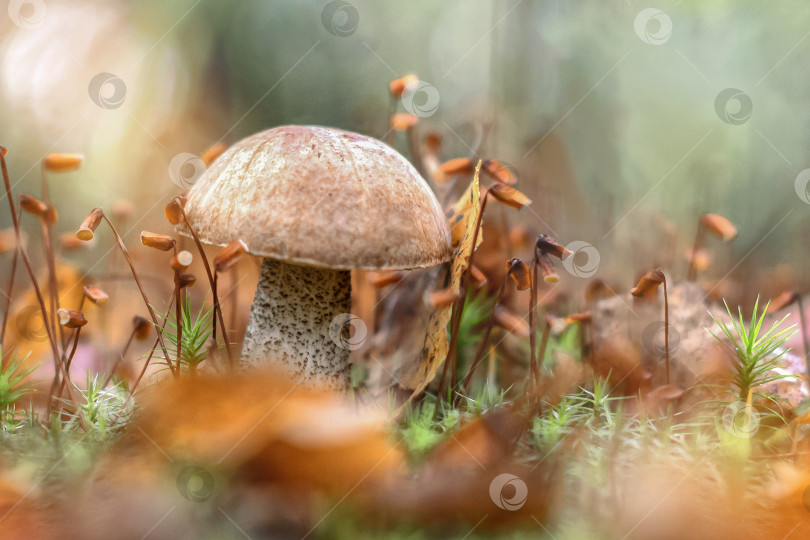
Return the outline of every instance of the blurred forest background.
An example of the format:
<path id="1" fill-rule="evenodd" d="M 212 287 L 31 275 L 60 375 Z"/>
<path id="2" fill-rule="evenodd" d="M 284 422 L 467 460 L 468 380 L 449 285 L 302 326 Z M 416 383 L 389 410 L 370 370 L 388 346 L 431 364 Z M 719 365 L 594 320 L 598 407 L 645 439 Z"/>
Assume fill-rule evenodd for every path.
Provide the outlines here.
<path id="1" fill-rule="evenodd" d="M 698 216 L 707 210 L 727 216 L 741 229 L 733 244 L 717 246 L 706 279 L 732 278 L 766 288 L 749 293 L 775 294 L 788 287 L 807 287 L 805 251 L 797 247 L 810 233 L 809 210 L 796 180 L 810 164 L 806 73 L 810 72 L 809 5 L 805 1 L 616 1 L 466 0 L 393 2 L 305 0 L 49 1 L 12 1 L 0 28 L 0 117 L 16 191 L 39 193 L 39 162 L 46 152 L 83 152 L 87 158 L 82 169 L 52 181 L 52 196 L 62 214 L 56 232 L 72 232 L 91 207 L 129 200 L 136 211 L 122 231 L 133 245 L 142 229 L 166 229 L 162 207 L 180 188 L 169 178 L 169 164 L 180 152 L 198 154 L 217 141 L 234 142 L 254 132 L 286 123 L 330 125 L 382 138 L 387 131 L 391 105 L 387 83 L 411 72 L 433 87 L 421 99 L 440 99 L 420 117 L 420 135 L 435 131 L 443 136 L 443 159 L 475 155 L 503 160 L 519 171 L 521 189 L 535 201 L 530 208 L 507 216 L 533 233 L 552 232 L 564 243 L 579 239 L 596 246 L 602 256 L 598 275 L 629 287 L 637 272 L 662 264 L 679 280 L 686 272 L 684 253 L 693 239 Z M 107 247 L 72 255 L 86 269 L 102 258 Z M 398 133 L 394 145 L 408 156 L 406 136 Z M 10 226 L 8 211 L 0 213 L 0 226 Z"/>

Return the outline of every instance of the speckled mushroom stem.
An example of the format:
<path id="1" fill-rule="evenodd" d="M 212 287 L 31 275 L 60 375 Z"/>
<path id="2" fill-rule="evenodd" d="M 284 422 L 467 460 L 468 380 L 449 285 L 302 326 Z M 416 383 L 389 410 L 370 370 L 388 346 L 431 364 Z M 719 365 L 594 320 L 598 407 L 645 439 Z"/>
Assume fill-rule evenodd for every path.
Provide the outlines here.
<path id="1" fill-rule="evenodd" d="M 306 385 L 328 388 L 346 389 L 349 385 L 349 356 L 352 345 L 339 335 L 333 336 L 329 329 L 336 317 L 351 313 L 351 271 L 292 264 L 265 257 L 254 299 L 242 349 L 241 364 L 250 366 L 273 365 L 281 367 Z"/>

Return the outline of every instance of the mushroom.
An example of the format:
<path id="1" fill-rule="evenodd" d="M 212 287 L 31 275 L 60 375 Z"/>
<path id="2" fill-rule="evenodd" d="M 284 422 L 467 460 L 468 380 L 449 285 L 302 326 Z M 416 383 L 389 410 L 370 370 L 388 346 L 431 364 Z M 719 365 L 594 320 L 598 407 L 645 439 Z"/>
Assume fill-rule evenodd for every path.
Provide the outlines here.
<path id="1" fill-rule="evenodd" d="M 404 157 L 377 139 L 336 129 L 311 126 L 281 126 L 244 138 L 219 157 L 190 189 L 184 213 L 203 242 L 223 246 L 234 240 L 243 240 L 251 254 L 264 257 L 241 354 L 240 365 L 279 364 L 295 376 L 314 386 L 345 388 L 349 385 L 349 354 L 364 337 L 364 323 L 351 314 L 351 269 L 396 270 L 432 267 L 451 258 L 451 237 L 446 217 L 427 183 Z M 354 326 L 355 336 L 348 339 L 348 325 Z M 180 224 L 181 233 L 189 234 L 185 224 Z"/>

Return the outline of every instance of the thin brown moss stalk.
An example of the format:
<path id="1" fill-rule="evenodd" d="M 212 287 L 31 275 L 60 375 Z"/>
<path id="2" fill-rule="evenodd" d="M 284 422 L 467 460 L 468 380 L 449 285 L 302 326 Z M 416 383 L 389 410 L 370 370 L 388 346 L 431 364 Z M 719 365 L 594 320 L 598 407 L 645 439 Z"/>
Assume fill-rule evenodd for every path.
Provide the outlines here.
<path id="1" fill-rule="evenodd" d="M 75 329 L 73 336 L 73 341 L 70 353 L 67 357 L 65 364 L 65 370 L 69 378 L 70 368 L 72 364 L 73 359 L 77 350 L 78 343 L 80 335 L 81 327 Z M 56 398 L 59 399 L 65 389 L 67 380 L 63 379 L 56 394 Z"/>
<path id="2" fill-rule="evenodd" d="M 810 377 L 810 345 L 808 344 L 807 329 L 803 304 L 802 296 L 797 294 L 796 299 L 799 311 L 799 316 L 801 327 L 801 333 L 803 344 L 804 354 L 808 377 Z"/>
<path id="3" fill-rule="evenodd" d="M 428 174 L 422 154 L 419 139 L 417 124 L 407 126 L 406 132 L 408 139 L 408 143 L 412 161 L 418 172 L 426 181 L 433 192 L 436 192 L 436 187 L 430 174 Z"/>
<path id="4" fill-rule="evenodd" d="M 132 331 L 125 344 L 120 354 L 115 361 L 111 367 L 109 372 L 105 378 L 103 383 L 101 387 L 106 387 L 109 383 L 113 377 L 119 365 L 123 363 L 126 355 L 129 349 L 138 329 L 135 325 Z"/>
<path id="5" fill-rule="evenodd" d="M 540 380 L 540 365 L 543 360 L 548 337 L 549 325 L 547 320 L 539 357 L 536 352 L 536 335 L 538 291 L 539 284 L 538 271 L 542 272 L 544 283 L 555 283 L 560 280 L 551 257 L 561 259 L 571 255 L 570 251 L 550 236 L 542 234 L 537 237 L 535 245 L 531 270 L 532 275 L 529 311 L 530 341 L 530 367 L 529 386 L 533 385 L 535 389 L 539 388 Z"/>
<path id="6" fill-rule="evenodd" d="M 144 365 L 135 382 L 131 388 L 127 399 L 129 399 L 133 396 L 135 391 L 143 378 L 150 363 L 159 342 L 159 338 L 156 337 L 144 363 Z M 165 330 L 165 328 L 169 318 L 164 318 L 163 324 L 158 330 L 157 326 L 155 329 L 159 337 Z M 168 306 L 167 311 L 171 309 L 174 301 L 174 294 L 171 295 Z M 171 366 L 171 362 L 167 358 L 167 363 Z M 137 327 L 135 331 L 137 334 Z"/>
<path id="7" fill-rule="evenodd" d="M 159 326 L 156 314 L 143 288 L 138 276 L 130 255 L 122 239 L 114 226 L 102 211 L 102 218 L 108 225 L 112 231 L 123 255 L 131 271 L 132 275 L 141 294 L 146 307 L 156 329 Z M 163 339 L 163 333 L 161 331 L 157 333 L 157 338 L 165 357 L 169 359 L 169 355 Z M 168 365 L 173 375 L 177 377 L 173 366 L 169 360 Z"/>
<path id="8" fill-rule="evenodd" d="M 663 284 L 665 315 L 665 356 L 666 384 L 670 383 L 670 362 L 669 339 L 668 293 L 667 288 L 667 281 L 663 270 L 659 268 L 644 275 L 640 279 L 636 287 L 631 290 L 631 294 L 635 297 L 640 298 L 650 297 L 652 293 L 656 291 L 659 285 Z"/>
<path id="9" fill-rule="evenodd" d="M 58 286 L 50 232 L 51 225 L 57 218 L 57 212 L 53 206 L 27 193 L 21 193 L 19 197 L 19 206 L 22 211 L 20 217 L 25 213 L 29 213 L 38 219 L 42 229 L 44 256 L 46 262 L 48 287 L 47 296 L 49 311 L 48 316 L 43 318 L 44 324 L 49 325 L 54 335 L 59 335 L 59 343 L 64 344 L 64 333 L 61 327 L 57 330 L 56 313 L 59 309 L 58 302 Z M 64 361 L 64 350 L 62 350 L 62 361 Z"/>
<path id="10" fill-rule="evenodd" d="M 530 290 L 529 307 L 530 346 L 530 383 L 536 389 L 539 384 L 539 371 L 537 368 L 536 327 L 537 312 L 536 308 L 538 292 L 538 264 L 535 256 L 532 262 L 531 269 L 532 277 Z"/>
<path id="11" fill-rule="evenodd" d="M 495 181 L 490 188 L 485 189 L 480 198 L 481 204 L 474 228 L 471 250 L 467 265 L 462 275 L 460 295 L 455 305 L 456 316 L 451 321 L 451 334 L 448 353 L 439 387 L 440 393 L 443 393 L 446 373 L 450 369 L 450 384 L 452 389 L 457 386 L 457 372 L 456 368 L 457 358 L 457 341 L 461 317 L 466 299 L 467 285 L 474 267 L 474 257 L 484 215 L 490 195 L 503 204 L 512 208 L 519 209 L 532 202 L 525 195 L 510 186 Z M 475 169 L 475 175 L 481 170 L 482 161 L 479 160 Z"/>
<path id="12" fill-rule="evenodd" d="M 201 242 L 194 228 L 188 219 L 182 204 L 177 204 L 190 233 L 200 254 L 213 296 L 214 310 L 216 316 L 220 324 L 223 340 L 225 344 L 229 365 L 233 368 L 235 365 L 231 350 L 227 331 L 222 313 L 216 285 L 215 276 L 211 269 L 210 265 Z M 212 327 L 212 337 L 216 343 L 216 323 Z"/>
<path id="13" fill-rule="evenodd" d="M 214 269 L 213 276 L 213 280 L 211 284 L 210 284 L 212 292 L 214 309 L 215 313 L 219 313 L 221 309 L 221 305 L 219 301 L 218 286 L 218 273 Z M 215 344 L 216 342 L 216 324 L 212 324 L 212 338 Z M 225 336 L 224 323 L 223 321 L 222 325 L 223 339 Z M 230 361 L 230 355 L 228 360 Z M 234 364 L 230 362 L 232 366 Z"/>
<path id="14" fill-rule="evenodd" d="M 228 292 L 228 295 L 230 303 L 230 316 L 231 328 L 236 328 L 237 324 L 238 300 L 238 293 L 239 275 L 236 265 L 229 270 L 231 278 L 231 288 Z"/>
<path id="15" fill-rule="evenodd" d="M 669 334 L 669 321 L 668 298 L 667 281 L 665 278 L 663 281 L 664 296 L 665 312 L 665 360 L 666 380 L 666 384 L 670 384 L 670 357 Z"/>
<path id="16" fill-rule="evenodd" d="M 185 269 L 189 265 L 183 265 L 178 257 L 177 247 L 175 242 L 174 249 L 174 255 L 170 264 L 174 272 L 175 296 L 175 311 L 177 335 L 176 352 L 176 371 L 179 377 L 181 370 L 182 336 L 183 332 L 182 319 L 182 305 L 180 275 L 181 270 Z M 184 255 L 191 256 L 187 251 L 181 251 Z"/>
<path id="17" fill-rule="evenodd" d="M 695 262 L 697 254 L 703 242 L 703 231 L 702 222 L 699 221 L 696 232 L 696 235 L 694 240 L 692 250 L 689 259 L 689 264 L 687 270 L 687 281 L 695 281 L 697 274 L 697 268 Z"/>
<path id="18" fill-rule="evenodd" d="M 461 317 L 466 299 L 466 284 L 468 275 L 472 267 L 478 238 L 484 213 L 489 196 L 489 188 L 483 192 L 479 214 L 476 220 L 472 241 L 472 246 L 467 266 L 462 274 L 460 295 L 454 305 L 453 312 L 454 316 L 451 316 L 451 330 L 450 341 L 448 347 L 448 357 L 445 362 L 439 386 L 439 393 L 440 399 L 443 394 L 446 377 L 449 368 L 450 371 L 450 387 L 455 389 L 456 383 L 456 364 L 457 354 L 456 350 Z"/>
<path id="19" fill-rule="evenodd" d="M 799 311 L 799 320 L 801 327 L 802 342 L 806 368 L 806 372 L 810 378 L 810 346 L 808 346 L 807 329 L 802 298 L 800 294 L 794 291 L 786 291 L 773 300 L 770 305 L 774 313 L 784 309 L 796 303 Z"/>
<path id="20" fill-rule="evenodd" d="M 546 319 L 544 322 L 544 328 L 539 349 L 538 361 L 535 366 L 535 369 L 533 373 L 534 377 L 534 382 L 535 388 L 539 388 L 539 366 L 544 360 L 546 351 L 551 328 L 550 321 Z"/>
<path id="21" fill-rule="evenodd" d="M 14 283 L 19 257 L 19 247 L 17 244 L 17 240 L 15 238 L 15 247 L 12 259 L 11 267 L 8 280 L 8 284 L 6 290 L 6 303 L 4 309 L 3 319 L 0 328 L 0 347 L 1 349 L 3 344 L 12 301 Z"/>
<path id="22" fill-rule="evenodd" d="M 176 361 L 176 371 L 179 376 L 181 369 L 182 337 L 183 330 L 182 323 L 182 303 L 180 281 L 180 275 L 179 271 L 175 270 L 175 312 L 177 332 Z"/>
<path id="23" fill-rule="evenodd" d="M 687 271 L 687 281 L 694 281 L 697 276 L 697 267 L 696 262 L 698 251 L 702 246 L 705 237 L 704 233 L 707 232 L 720 239 L 727 242 L 733 240 L 737 235 L 737 229 L 729 219 L 717 214 L 707 213 L 700 216 L 695 239 L 689 259 L 689 265 Z"/>
<path id="24" fill-rule="evenodd" d="M 451 336 L 448 348 L 448 356 L 445 361 L 442 371 L 442 374 L 437 392 L 438 399 L 443 399 L 445 384 L 449 367 L 452 362 L 453 368 L 451 369 L 455 370 L 455 356 L 454 351 L 457 338 L 461 310 L 458 308 L 461 303 L 461 299 L 464 295 L 462 287 L 462 293 L 457 301 L 453 305 L 451 313 Z M 435 412 L 438 416 L 438 407 Z"/>
<path id="25" fill-rule="evenodd" d="M 55 220 L 56 212 L 51 203 L 49 193 L 49 188 L 46 171 L 46 160 L 41 161 L 41 175 L 43 200 L 51 211 L 41 218 L 43 232 L 44 246 L 49 278 L 50 299 L 51 313 L 51 323 L 54 328 L 58 328 L 58 332 L 60 339 L 60 343 L 65 343 L 65 337 L 63 328 L 56 323 L 56 312 L 60 309 L 58 284 L 56 273 L 55 257 L 53 248 L 52 237 L 52 225 Z M 63 345 L 63 356 L 62 361 L 65 361 Z"/>
<path id="26" fill-rule="evenodd" d="M 515 282 L 516 288 L 520 291 L 531 288 L 531 270 L 520 258 L 511 258 L 506 262 L 507 273 L 496 298 L 492 313 L 487 317 L 485 334 L 482 339 L 477 348 L 474 360 L 463 383 L 463 392 L 467 393 L 473 375 L 483 356 L 490 338 L 491 330 L 495 323 L 496 315 L 496 311 L 503 300 L 505 293 L 507 284 L 510 279 Z"/>
<path id="27" fill-rule="evenodd" d="M 22 238 L 19 217 L 14 204 L 7 164 L 5 157 L 7 151 L 4 147 L 0 147 L 0 167 L 2 171 L 5 189 L 10 208 L 15 235 L 16 245 L 32 283 L 38 303 L 42 312 L 43 321 L 47 320 L 47 311 L 44 299 L 26 250 L 22 243 Z M 46 322 L 45 327 L 47 336 L 52 350 L 55 367 L 55 371 L 60 371 L 65 380 L 70 381 L 64 364 L 60 360 L 61 356 L 52 330 Z M 69 399 L 77 408 L 78 406 L 71 382 L 67 387 Z M 85 421 L 80 417 L 82 427 L 86 429 Z"/>
<path id="28" fill-rule="evenodd" d="M 486 328 L 483 336 L 476 349 L 474 359 L 462 384 L 462 390 L 465 394 L 468 392 L 471 381 L 476 369 L 481 361 L 489 341 L 492 329 L 494 325 L 494 307 L 492 312 L 488 317 L 486 321 Z M 496 298 L 495 306 L 497 306 L 502 302 L 507 283 L 507 279 L 505 279 L 499 290 L 498 294 Z"/>

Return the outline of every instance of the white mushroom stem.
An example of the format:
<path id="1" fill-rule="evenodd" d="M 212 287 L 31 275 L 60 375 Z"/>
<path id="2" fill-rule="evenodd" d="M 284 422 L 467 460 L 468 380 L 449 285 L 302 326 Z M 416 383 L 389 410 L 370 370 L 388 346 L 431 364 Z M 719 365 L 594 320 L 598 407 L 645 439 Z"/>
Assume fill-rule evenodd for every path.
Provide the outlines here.
<path id="1" fill-rule="evenodd" d="M 349 387 L 349 354 L 354 345 L 348 337 L 351 305 L 351 271 L 292 264 L 265 257 L 254 299 L 243 345 L 241 364 L 257 366 L 269 365 L 280 366 L 306 385 L 344 389 Z M 361 330 L 365 336 L 365 326 Z"/>

